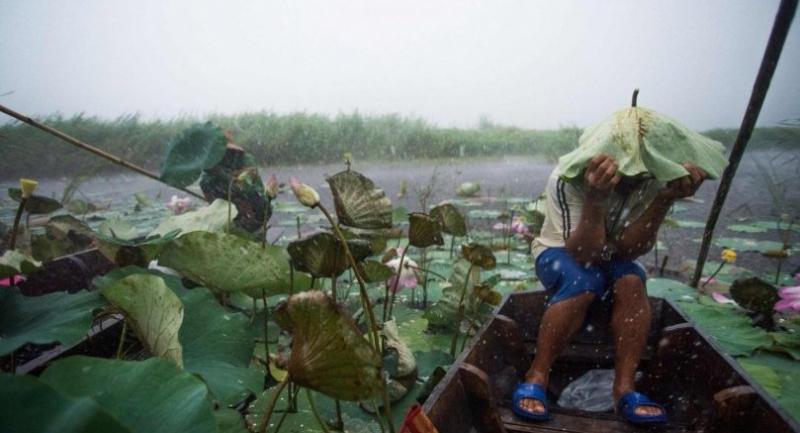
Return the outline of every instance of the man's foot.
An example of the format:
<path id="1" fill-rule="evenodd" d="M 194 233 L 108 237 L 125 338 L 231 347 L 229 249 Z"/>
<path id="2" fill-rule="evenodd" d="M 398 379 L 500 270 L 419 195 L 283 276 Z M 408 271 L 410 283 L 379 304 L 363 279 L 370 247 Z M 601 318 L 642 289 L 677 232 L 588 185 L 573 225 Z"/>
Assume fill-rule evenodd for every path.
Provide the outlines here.
<path id="1" fill-rule="evenodd" d="M 512 403 L 512 408 L 515 414 L 525 418 L 538 421 L 549 419 L 549 413 L 547 407 L 547 401 L 546 388 L 539 384 L 526 382 L 519 385 L 513 394 Z"/>
<path id="2" fill-rule="evenodd" d="M 663 407 L 649 399 L 648 397 L 640 393 L 633 391 L 629 391 L 618 398 L 618 410 L 630 423 L 663 423 L 667 421 L 667 417 L 666 412 Z"/>

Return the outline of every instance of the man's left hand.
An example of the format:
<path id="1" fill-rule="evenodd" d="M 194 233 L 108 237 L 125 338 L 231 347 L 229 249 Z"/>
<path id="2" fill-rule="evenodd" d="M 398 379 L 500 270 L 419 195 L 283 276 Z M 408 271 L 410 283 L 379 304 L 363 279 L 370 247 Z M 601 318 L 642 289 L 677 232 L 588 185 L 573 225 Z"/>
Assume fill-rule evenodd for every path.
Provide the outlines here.
<path id="1" fill-rule="evenodd" d="M 666 200 L 675 200 L 688 197 L 694 195 L 707 175 L 702 169 L 690 163 L 684 163 L 683 167 L 688 171 L 689 175 L 670 181 L 659 193 L 659 198 Z"/>

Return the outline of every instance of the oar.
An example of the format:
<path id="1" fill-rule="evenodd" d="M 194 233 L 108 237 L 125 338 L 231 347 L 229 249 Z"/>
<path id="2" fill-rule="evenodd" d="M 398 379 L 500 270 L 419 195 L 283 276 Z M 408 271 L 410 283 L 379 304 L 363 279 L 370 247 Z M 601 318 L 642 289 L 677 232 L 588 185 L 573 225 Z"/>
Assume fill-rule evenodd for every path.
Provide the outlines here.
<path id="1" fill-rule="evenodd" d="M 206 200 L 203 196 L 195 192 L 185 188 L 180 188 L 169 184 L 164 181 L 156 174 L 123 159 L 77 139 L 60 131 L 46 125 L 40 123 L 27 116 L 10 109 L 0 104 L 0 111 L 23 122 L 57 137 L 77 147 L 90 152 L 123 167 L 136 172 L 142 175 L 182 191 L 202 200 Z"/>

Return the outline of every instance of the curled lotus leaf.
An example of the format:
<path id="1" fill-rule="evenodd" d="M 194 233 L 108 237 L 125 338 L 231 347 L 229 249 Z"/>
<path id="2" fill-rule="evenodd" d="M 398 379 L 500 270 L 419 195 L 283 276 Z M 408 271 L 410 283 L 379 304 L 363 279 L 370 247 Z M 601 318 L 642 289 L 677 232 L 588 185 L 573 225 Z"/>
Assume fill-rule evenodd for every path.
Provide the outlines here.
<path id="1" fill-rule="evenodd" d="M 442 230 L 442 226 L 439 221 L 424 213 L 411 213 L 409 216 L 409 243 L 414 246 L 420 248 L 425 248 L 434 245 L 443 245 Z"/>
<path id="2" fill-rule="evenodd" d="M 338 220 L 342 224 L 353 227 L 368 229 L 390 228 L 392 224 L 392 205 L 390 200 L 382 189 L 376 187 L 372 180 L 355 171 L 347 170 L 326 178 L 331 188 Z"/>
<path id="3" fill-rule="evenodd" d="M 28 274 L 35 271 L 41 267 L 41 262 L 38 261 L 16 250 L 6 250 L 0 258 L 0 279 L 4 279 L 19 274 Z"/>
<path id="4" fill-rule="evenodd" d="M 299 385 L 318 391 L 336 399 L 352 401 L 364 400 L 378 396 L 382 388 L 380 356 L 374 351 L 350 317 L 336 305 L 334 301 L 321 291 L 313 290 L 293 295 L 277 307 L 274 317 L 280 327 L 292 333 L 292 350 L 288 365 L 289 378 Z"/>
<path id="5" fill-rule="evenodd" d="M 430 216 L 436 219 L 441 223 L 443 232 L 454 236 L 464 237 L 467 233 L 467 227 L 465 218 L 454 204 L 447 203 L 436 206 L 430 210 Z"/>
<path id="6" fill-rule="evenodd" d="M 317 278 L 336 278 L 349 268 L 349 264 L 344 247 L 338 239 L 333 234 L 326 232 L 319 232 L 289 244 L 287 249 L 293 265 L 297 270 L 308 273 Z M 367 241 L 354 239 L 346 241 L 357 263 L 371 254 L 371 248 Z"/>
<path id="7" fill-rule="evenodd" d="M 481 268 L 487 270 L 495 268 L 496 264 L 496 259 L 491 249 L 484 245 L 474 242 L 462 246 L 462 257 L 468 261 L 473 265 Z"/>

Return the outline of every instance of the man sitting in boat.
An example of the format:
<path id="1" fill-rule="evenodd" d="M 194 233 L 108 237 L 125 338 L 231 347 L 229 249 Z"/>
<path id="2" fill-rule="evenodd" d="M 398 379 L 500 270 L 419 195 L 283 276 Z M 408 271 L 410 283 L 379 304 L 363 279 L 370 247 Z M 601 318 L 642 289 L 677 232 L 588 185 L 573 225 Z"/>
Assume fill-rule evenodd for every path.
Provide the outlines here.
<path id="1" fill-rule="evenodd" d="M 615 340 L 615 376 L 613 391 L 618 410 L 629 421 L 635 423 L 660 423 L 668 420 L 664 408 L 635 390 L 635 375 L 649 332 L 651 313 L 645 286 L 646 270 L 635 260 L 653 248 L 659 227 L 674 201 L 694 194 L 705 178 L 717 178 L 726 165 L 720 144 L 685 128 L 672 119 L 635 105 L 616 113 L 602 123 L 585 131 L 576 150 L 562 157 L 546 185 L 547 203 L 542 231 L 532 244 L 537 276 L 549 293 L 548 306 L 541 321 L 535 357 L 523 383 L 516 390 L 513 397 L 513 411 L 519 416 L 534 420 L 548 420 L 547 387 L 551 366 L 573 336 L 581 329 L 590 305 L 595 301 L 613 302 L 611 326 Z"/>

